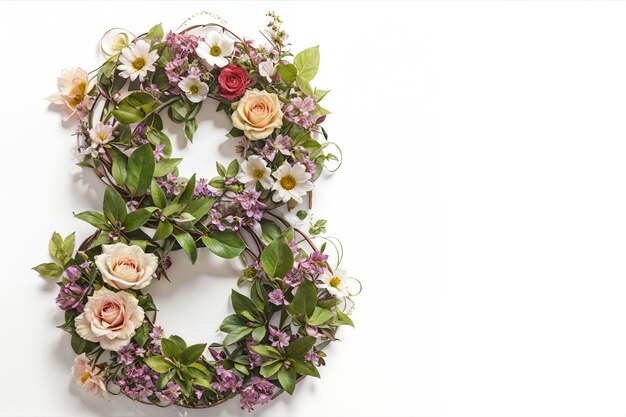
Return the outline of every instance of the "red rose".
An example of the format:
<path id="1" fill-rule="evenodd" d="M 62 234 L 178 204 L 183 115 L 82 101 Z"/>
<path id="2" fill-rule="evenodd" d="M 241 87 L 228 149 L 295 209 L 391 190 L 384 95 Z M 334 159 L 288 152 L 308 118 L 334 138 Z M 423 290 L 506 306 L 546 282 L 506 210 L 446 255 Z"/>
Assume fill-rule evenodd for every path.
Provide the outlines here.
<path id="1" fill-rule="evenodd" d="M 246 90 L 246 88 L 250 81 L 246 70 L 236 65 L 229 64 L 222 68 L 218 78 L 219 88 L 219 94 L 224 98 L 228 100 L 234 100 L 244 94 Z"/>

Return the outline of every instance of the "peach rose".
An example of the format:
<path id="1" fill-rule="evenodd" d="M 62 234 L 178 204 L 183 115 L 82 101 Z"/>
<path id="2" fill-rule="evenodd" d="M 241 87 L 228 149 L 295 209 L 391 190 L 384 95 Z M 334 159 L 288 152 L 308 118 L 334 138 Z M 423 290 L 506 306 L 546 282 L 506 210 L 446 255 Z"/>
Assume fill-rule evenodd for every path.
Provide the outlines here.
<path id="1" fill-rule="evenodd" d="M 87 96 L 89 89 L 88 73 L 83 69 L 78 67 L 76 68 L 66 68 L 62 71 L 61 75 L 57 80 L 57 84 L 58 92 L 48 96 L 48 100 L 55 104 L 63 106 L 64 115 L 64 120 L 68 120 L 82 107 L 83 111 L 89 109 L 92 103 L 91 97 Z"/>
<path id="2" fill-rule="evenodd" d="M 95 256 L 95 262 L 102 275 L 104 282 L 118 289 L 141 289 L 149 285 L 158 266 L 158 257 L 150 253 L 146 253 L 138 246 L 131 246 L 121 243 L 117 243 L 113 245 L 102 245 L 102 254 Z"/>
<path id="3" fill-rule="evenodd" d="M 232 115 L 233 126 L 243 131 L 246 137 L 253 140 L 266 138 L 277 128 L 282 127 L 283 121 L 283 115 L 278 97 L 275 93 L 253 89 L 255 90 L 248 90 L 238 103 L 236 109 Z"/>
<path id="4" fill-rule="evenodd" d="M 104 373 L 100 369 L 99 367 L 91 365 L 90 361 L 84 353 L 83 353 L 75 358 L 74 363 L 71 369 L 72 374 L 76 382 L 80 385 L 82 389 L 90 393 L 104 398 L 108 398 L 108 393 L 106 388 L 105 377 Z"/>
<path id="5" fill-rule="evenodd" d="M 115 351 L 128 344 L 135 333 L 135 329 L 142 325 L 144 317 L 144 311 L 138 304 L 138 300 L 129 293 L 123 291 L 115 292 L 103 287 L 88 298 L 83 312 L 75 318 L 75 324 L 78 335 L 86 340 L 99 343 L 103 349 Z"/>

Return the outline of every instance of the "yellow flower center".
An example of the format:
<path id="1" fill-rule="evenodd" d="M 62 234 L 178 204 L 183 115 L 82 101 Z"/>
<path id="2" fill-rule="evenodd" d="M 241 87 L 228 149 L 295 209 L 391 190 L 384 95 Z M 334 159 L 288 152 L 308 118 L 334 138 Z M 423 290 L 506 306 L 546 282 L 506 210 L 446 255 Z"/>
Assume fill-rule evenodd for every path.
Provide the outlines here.
<path id="1" fill-rule="evenodd" d="M 210 52 L 211 55 L 217 57 L 217 56 L 221 56 L 222 52 L 222 49 L 217 45 L 215 45 L 211 47 Z"/>
<path id="2" fill-rule="evenodd" d="M 98 131 L 96 135 L 101 141 L 105 141 L 107 138 L 107 136 L 105 132 L 103 131 Z"/>
<path id="3" fill-rule="evenodd" d="M 286 175 L 280 179 L 280 184 L 284 190 L 289 190 L 293 189 L 296 185 L 296 179 L 291 175 Z"/>
<path id="4" fill-rule="evenodd" d="M 334 288 L 338 288 L 341 283 L 341 278 L 337 276 L 333 276 L 329 281 L 329 285 Z"/>
<path id="5" fill-rule="evenodd" d="M 81 384 L 85 384 L 85 383 L 90 376 L 89 373 L 84 373 L 81 377 L 80 382 L 81 380 Z"/>
<path id="6" fill-rule="evenodd" d="M 264 174 L 264 170 L 259 168 L 253 170 L 252 175 L 255 179 L 259 180 L 263 178 Z"/>
<path id="7" fill-rule="evenodd" d="M 141 57 L 137 57 L 137 58 L 133 60 L 131 64 L 134 69 L 138 70 L 142 69 L 145 65 L 146 64 L 145 59 Z"/>
<path id="8" fill-rule="evenodd" d="M 199 88 L 198 86 L 194 84 L 189 87 L 189 91 L 193 94 L 197 94 L 199 90 Z"/>

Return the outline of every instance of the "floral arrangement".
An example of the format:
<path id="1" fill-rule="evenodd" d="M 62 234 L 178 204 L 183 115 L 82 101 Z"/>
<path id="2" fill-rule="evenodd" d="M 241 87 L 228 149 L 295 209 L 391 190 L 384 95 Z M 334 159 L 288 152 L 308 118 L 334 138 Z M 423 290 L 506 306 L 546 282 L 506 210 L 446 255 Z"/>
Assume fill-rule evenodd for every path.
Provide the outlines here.
<path id="1" fill-rule="evenodd" d="M 342 256 L 334 240 L 320 236 L 326 229 L 326 220 L 312 221 L 307 211 L 297 207 L 309 198 L 327 162 L 340 160 L 328 151 L 328 135 L 321 125 L 329 112 L 319 104 L 328 92 L 309 85 L 319 67 L 319 48 L 312 47 L 292 56 L 279 17 L 269 12 L 269 23 L 263 34 L 269 44 L 261 45 L 235 35 L 221 24 L 209 23 L 165 34 L 160 24 L 136 38 L 123 31 L 113 34 L 107 60 L 91 74 L 79 68 L 65 69 L 58 80 L 58 92 L 49 99 L 63 108 L 66 120 L 77 119 L 79 166 L 93 170 L 106 185 L 101 212 L 89 211 L 74 214 L 97 230 L 76 248 L 75 233 L 64 238 L 55 231 L 48 245 L 53 261 L 33 267 L 42 276 L 58 280 L 60 288 L 56 301 L 66 318 L 59 327 L 71 336 L 71 347 L 77 355 L 71 373 L 85 391 L 104 397 L 120 393 L 136 401 L 161 406 L 175 405 L 194 408 L 212 407 L 238 395 L 242 409 L 250 410 L 286 391 L 292 395 L 299 380 L 306 376 L 320 377 L 318 368 L 326 363 L 324 349 L 334 339 L 339 325 L 354 325 L 348 314 L 352 307 L 351 297 L 360 292 L 360 283 L 338 268 Z M 168 279 L 171 251 L 183 250 L 194 263 L 201 247 L 222 258 L 240 258 L 245 265 L 237 284 L 250 290 L 232 292 L 230 298 L 234 312 L 224 319 L 219 329 L 226 335 L 220 343 L 189 344 L 176 334 L 165 338 L 163 329 L 155 323 L 157 308 L 147 290 L 154 279 Z M 211 179 L 179 176 L 178 167 L 182 160 L 171 156 L 173 147 L 163 129 L 163 115 L 182 127 L 183 133 L 191 142 L 198 127 L 197 117 L 206 99 L 218 101 L 217 111 L 224 111 L 233 122 L 228 137 L 239 141 L 236 158 L 227 167 L 217 163 L 217 175 Z M 329 242 L 338 250 L 338 263 L 333 269 L 326 251 Z M 318 250 L 313 240 L 327 239 Z M 308 222 L 308 233 L 297 228 Z"/>

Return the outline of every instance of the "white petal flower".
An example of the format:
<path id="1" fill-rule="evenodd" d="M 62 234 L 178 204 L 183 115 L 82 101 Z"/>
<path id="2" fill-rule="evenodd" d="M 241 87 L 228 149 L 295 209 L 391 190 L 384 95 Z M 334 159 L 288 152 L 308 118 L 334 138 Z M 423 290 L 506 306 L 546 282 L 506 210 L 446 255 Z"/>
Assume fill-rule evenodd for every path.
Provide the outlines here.
<path id="1" fill-rule="evenodd" d="M 253 188 L 258 180 L 264 189 L 270 189 L 274 182 L 270 175 L 271 171 L 267 166 L 266 161 L 261 157 L 257 155 L 254 155 L 249 157 L 246 161 L 243 161 L 241 165 L 241 172 L 238 174 L 237 179 L 248 187 Z"/>
<path id="2" fill-rule="evenodd" d="M 117 68 L 121 71 L 119 75 L 125 78 L 129 78 L 133 81 L 138 78 L 142 82 L 149 71 L 155 71 L 154 63 L 158 60 L 159 56 L 156 51 L 150 51 L 150 44 L 144 40 L 140 40 L 135 43 L 127 46 L 122 51 L 119 59 L 121 63 Z"/>
<path id="3" fill-rule="evenodd" d="M 185 93 L 187 97 L 191 102 L 198 103 L 206 99 L 209 91 L 208 85 L 200 80 L 200 78 L 196 76 L 188 76 L 181 80 L 178 85 L 181 90 Z"/>
<path id="4" fill-rule="evenodd" d="M 72 374 L 75 380 L 81 387 L 85 391 L 97 396 L 108 398 L 108 392 L 106 388 L 105 373 L 97 366 L 92 366 L 90 361 L 84 353 L 82 353 L 75 358 L 74 363 L 71 369 Z"/>
<path id="5" fill-rule="evenodd" d="M 229 62 L 227 58 L 234 52 L 234 41 L 226 35 L 220 33 L 216 31 L 211 31 L 207 36 L 205 42 L 200 42 L 196 50 L 197 55 L 205 61 L 210 66 L 216 66 L 221 68 L 227 65 Z"/>
<path id="6" fill-rule="evenodd" d="M 107 143 L 112 140 L 113 136 L 113 127 L 100 121 L 99 120 L 93 128 L 89 130 L 89 135 L 92 142 L 99 145 L 103 145 Z"/>
<path id="7" fill-rule="evenodd" d="M 270 60 L 266 60 L 266 61 L 261 62 L 258 67 L 259 75 L 260 75 L 265 78 L 268 82 L 272 82 L 272 77 L 275 75 L 277 67 L 275 63 L 274 62 Z"/>
<path id="8" fill-rule="evenodd" d="M 312 212 L 305 210 L 297 210 L 293 209 L 284 214 L 284 219 L 290 223 L 292 227 L 297 228 L 307 227 L 307 230 L 311 223 L 312 219 Z"/>
<path id="9" fill-rule="evenodd" d="M 311 181 L 311 174 L 307 172 L 305 166 L 297 161 L 292 167 L 286 160 L 273 174 L 276 181 L 271 188 L 275 191 L 272 199 L 276 202 L 281 201 L 285 203 L 292 199 L 299 203 L 303 202 L 302 198 L 307 192 L 313 190 L 314 186 Z"/>
<path id="10" fill-rule="evenodd" d="M 332 295 L 336 297 L 346 297 L 350 295 L 348 288 L 348 277 L 346 271 L 342 269 L 336 269 L 333 274 L 327 271 L 318 278 L 323 282 L 317 285 L 319 289 L 320 288 L 325 289 Z"/>

